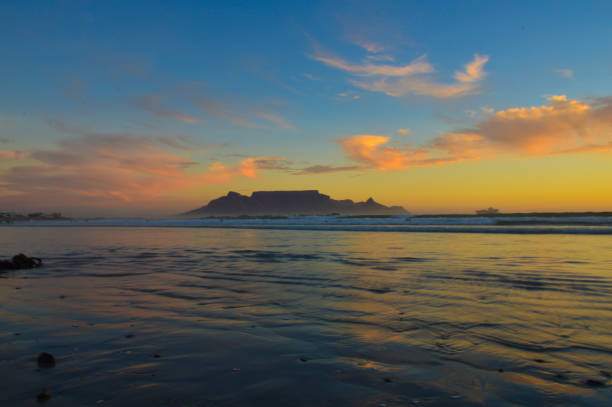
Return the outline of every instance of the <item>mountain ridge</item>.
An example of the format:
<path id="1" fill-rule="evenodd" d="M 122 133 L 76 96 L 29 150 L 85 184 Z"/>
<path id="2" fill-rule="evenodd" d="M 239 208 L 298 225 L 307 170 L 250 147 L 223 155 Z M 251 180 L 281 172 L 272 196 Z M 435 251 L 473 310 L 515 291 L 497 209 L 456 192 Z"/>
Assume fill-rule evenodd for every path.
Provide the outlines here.
<path id="1" fill-rule="evenodd" d="M 251 215 L 324 215 L 332 213 L 337 213 L 350 215 L 373 214 L 405 214 L 409 213 L 401 206 L 386 206 L 378 203 L 372 198 L 362 202 L 355 202 L 349 199 L 341 200 L 336 200 L 327 195 L 321 193 L 317 190 L 301 190 L 297 191 L 258 191 L 252 192 L 251 196 L 244 195 L 231 191 L 226 195 L 212 200 L 207 204 L 197 209 L 186 212 L 182 215 L 189 216 L 208 216 L 223 215 L 228 216 Z"/>

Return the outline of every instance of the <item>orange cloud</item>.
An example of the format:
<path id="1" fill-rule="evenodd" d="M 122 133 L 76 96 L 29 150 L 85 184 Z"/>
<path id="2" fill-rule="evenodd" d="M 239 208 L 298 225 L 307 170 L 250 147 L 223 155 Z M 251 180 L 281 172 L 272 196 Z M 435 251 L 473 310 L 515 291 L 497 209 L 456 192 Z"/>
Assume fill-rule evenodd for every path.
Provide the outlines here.
<path id="1" fill-rule="evenodd" d="M 484 64 L 489 61 L 489 57 L 485 55 L 483 56 L 476 54 L 475 53 L 473 62 L 467 63 L 463 72 L 459 71 L 454 74 L 454 78 L 460 82 L 469 83 L 481 80 L 487 75 L 484 71 Z"/>
<path id="2" fill-rule="evenodd" d="M 436 148 L 455 154 L 461 151 L 478 151 L 499 154 L 542 155 L 558 154 L 564 152 L 577 152 L 589 145 L 593 148 L 605 149 L 612 137 L 612 98 L 597 99 L 591 102 L 567 99 L 566 95 L 556 95 L 548 98 L 548 104 L 540 106 L 513 108 L 497 111 L 478 123 L 471 129 L 447 134 L 434 140 L 431 145 Z"/>
<path id="3" fill-rule="evenodd" d="M 0 150 L 0 159 L 9 161 L 16 160 L 24 158 L 25 158 L 29 155 L 25 152 L 19 151 L 4 150 Z"/>
<path id="4" fill-rule="evenodd" d="M 432 157 L 429 151 L 422 149 L 405 148 L 385 146 L 389 141 L 390 137 L 375 135 L 355 135 L 338 141 L 348 158 L 356 162 L 364 164 L 371 167 L 383 170 L 398 170 L 416 166 L 431 165 L 444 163 L 457 160 L 453 159 Z"/>
<path id="5" fill-rule="evenodd" d="M 531 107 L 512 108 L 491 113 L 471 129 L 463 129 L 447 133 L 434 139 L 418 148 L 405 148 L 388 146 L 389 137 L 376 135 L 356 135 L 338 141 L 348 158 L 369 167 L 384 170 L 397 170 L 426 165 L 442 164 L 471 159 L 492 158 L 503 155 L 552 155 L 612 151 L 612 98 L 604 98 L 588 101 L 572 100 L 563 95 L 549 97 L 547 105 Z"/>
<path id="6" fill-rule="evenodd" d="M 167 139 L 125 134 L 121 135 L 96 134 L 73 137 L 62 140 L 57 148 L 32 150 L 14 159 L 28 158 L 27 162 L 19 163 L 0 173 L 0 196 L 9 197 L 21 196 L 21 202 L 53 200 L 61 196 L 67 204 L 80 202 L 84 199 L 93 199 L 98 204 L 115 204 L 119 202 L 141 202 L 168 195 L 174 192 L 214 184 L 228 183 L 241 176 L 254 178 L 268 158 L 246 158 L 234 166 L 228 166 L 217 162 L 210 166 L 207 171 L 194 171 L 196 163 L 189 159 L 184 149 L 168 148 L 173 144 Z"/>
<path id="7" fill-rule="evenodd" d="M 397 133 L 401 135 L 406 136 L 410 133 L 410 128 L 401 128 L 397 130 Z"/>

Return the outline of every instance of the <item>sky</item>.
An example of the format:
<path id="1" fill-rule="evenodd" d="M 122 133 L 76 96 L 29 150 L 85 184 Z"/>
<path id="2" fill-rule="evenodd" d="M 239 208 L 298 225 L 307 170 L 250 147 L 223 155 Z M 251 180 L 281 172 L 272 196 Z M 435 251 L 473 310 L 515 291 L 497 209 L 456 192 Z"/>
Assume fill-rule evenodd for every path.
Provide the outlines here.
<path id="1" fill-rule="evenodd" d="M 507 2 L 473 1 L 371 1 L 244 2 L 166 1 L 48 1 L 0 2 L 0 211 L 56 211 L 75 216 L 171 215 L 193 209 L 231 190 L 249 195 L 252 191 L 316 189 L 336 199 L 367 200 L 370 196 L 386 205 L 401 205 L 413 213 L 469 213 L 492 205 L 504 212 L 529 211 L 612 211 L 612 1 L 541 1 Z"/>

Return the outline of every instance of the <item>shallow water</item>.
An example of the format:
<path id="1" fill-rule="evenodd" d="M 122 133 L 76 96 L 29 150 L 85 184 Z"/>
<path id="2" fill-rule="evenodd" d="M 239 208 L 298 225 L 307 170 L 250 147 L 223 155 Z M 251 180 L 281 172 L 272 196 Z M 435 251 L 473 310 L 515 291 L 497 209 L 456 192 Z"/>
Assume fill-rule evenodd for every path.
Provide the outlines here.
<path id="1" fill-rule="evenodd" d="M 47 405 L 170 405 L 193 406 L 276 405 L 392 406 L 399 405 L 569 405 L 602 406 L 612 403 L 612 240 L 609 235 L 427 233 L 228 229 L 164 227 L 0 227 L 0 258 L 22 251 L 45 259 L 45 268 L 0 274 L 0 399 L 11 405 L 36 405 L 36 394 L 45 386 L 54 393 Z M 53 353 L 59 360 L 54 368 L 37 370 L 35 357 L 42 351 Z"/>

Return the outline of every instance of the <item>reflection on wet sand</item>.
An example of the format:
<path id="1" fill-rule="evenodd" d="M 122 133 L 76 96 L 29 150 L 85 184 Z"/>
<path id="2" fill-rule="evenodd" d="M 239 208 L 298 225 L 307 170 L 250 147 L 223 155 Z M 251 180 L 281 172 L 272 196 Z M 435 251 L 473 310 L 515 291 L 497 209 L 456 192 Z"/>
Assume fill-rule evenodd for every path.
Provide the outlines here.
<path id="1" fill-rule="evenodd" d="M 612 243 L 606 236 L 422 234 L 167 228 L 21 228 L 6 228 L 1 242 L 8 254 L 26 246 L 46 261 L 45 269 L 3 275 L 0 285 L 2 331 L 0 345 L 0 392 L 14 405 L 35 403 L 36 392 L 45 387 L 53 388 L 53 401 L 63 405 L 103 404 L 118 405 L 417 405 L 524 405 L 544 403 L 597 406 L 611 398 L 612 342 Z M 54 369 L 36 372 L 34 358 L 41 350 L 53 353 L 59 361 Z"/>

